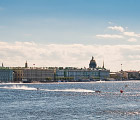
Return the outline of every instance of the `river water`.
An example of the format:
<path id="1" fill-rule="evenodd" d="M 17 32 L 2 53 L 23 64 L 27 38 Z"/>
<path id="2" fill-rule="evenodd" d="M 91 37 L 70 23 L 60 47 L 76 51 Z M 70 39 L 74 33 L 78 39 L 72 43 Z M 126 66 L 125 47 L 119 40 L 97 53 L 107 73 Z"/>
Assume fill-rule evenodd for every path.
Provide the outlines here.
<path id="1" fill-rule="evenodd" d="M 59 83 L 37 84 L 0 84 L 0 120 L 140 120 L 140 81 L 129 81 L 127 82 L 96 82 L 74 83 Z M 120 93 L 120 89 L 124 91 L 123 93 Z M 102 91 L 99 93 L 94 91 Z"/>

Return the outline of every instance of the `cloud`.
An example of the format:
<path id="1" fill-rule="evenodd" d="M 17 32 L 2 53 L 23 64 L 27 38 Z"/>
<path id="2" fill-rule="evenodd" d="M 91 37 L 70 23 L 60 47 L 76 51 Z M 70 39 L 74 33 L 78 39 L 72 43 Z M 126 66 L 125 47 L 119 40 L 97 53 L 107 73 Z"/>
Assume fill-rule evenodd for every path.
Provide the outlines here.
<path id="1" fill-rule="evenodd" d="M 105 34 L 101 35 L 96 35 L 96 37 L 101 38 L 113 38 L 111 39 L 119 38 L 123 38 L 123 36 L 121 35 L 114 35 L 108 34 Z"/>
<path id="2" fill-rule="evenodd" d="M 137 39 L 133 38 L 128 39 L 129 42 L 137 42 Z"/>
<path id="3" fill-rule="evenodd" d="M 53 67 L 58 66 L 67 67 L 65 66 L 82 67 L 88 67 L 91 56 L 94 56 L 98 66 L 102 66 L 103 60 L 105 61 L 105 67 L 111 70 L 112 71 L 117 71 L 121 69 L 120 67 L 122 67 L 119 65 L 123 64 L 123 68 L 124 70 L 128 70 L 132 69 L 135 70 L 139 70 L 140 66 L 140 54 L 139 56 L 140 50 L 140 45 L 93 45 L 75 44 L 71 44 L 67 45 L 63 44 L 40 44 L 33 42 L 16 42 L 12 43 L 4 42 L 0 42 L 0 60 L 1 64 L 3 62 L 5 66 L 23 66 L 27 59 L 29 66 L 33 66 L 33 64 L 36 64 L 36 66 L 40 66 L 45 67 L 51 66 Z"/>
<path id="4" fill-rule="evenodd" d="M 124 32 L 124 28 L 120 26 L 114 26 L 112 27 L 107 27 L 110 29 L 122 32 Z"/>
<path id="5" fill-rule="evenodd" d="M 136 34 L 135 32 L 126 32 L 124 28 L 120 26 L 112 26 L 114 27 L 111 26 L 107 28 L 109 28 L 110 29 L 122 32 L 124 34 L 122 35 L 133 37 L 140 37 L 140 34 Z M 126 28 L 127 30 L 127 27 Z"/>
<path id="6" fill-rule="evenodd" d="M 122 39 L 123 37 L 123 39 L 128 41 L 129 42 L 137 42 L 137 41 L 136 37 L 140 37 L 140 34 L 138 34 L 134 32 L 130 32 L 126 31 L 127 29 L 127 27 L 123 28 L 122 26 L 109 26 L 108 29 L 110 29 L 114 31 L 115 29 L 115 31 L 119 31 L 121 33 L 115 34 L 97 34 L 96 37 L 98 38 L 102 38 L 107 39 L 105 38 L 112 39 Z M 133 37 L 135 38 L 132 38 Z"/>
<path id="7" fill-rule="evenodd" d="M 124 32 L 123 34 L 127 36 L 134 37 L 140 37 L 140 34 L 137 34 L 133 32 Z"/>

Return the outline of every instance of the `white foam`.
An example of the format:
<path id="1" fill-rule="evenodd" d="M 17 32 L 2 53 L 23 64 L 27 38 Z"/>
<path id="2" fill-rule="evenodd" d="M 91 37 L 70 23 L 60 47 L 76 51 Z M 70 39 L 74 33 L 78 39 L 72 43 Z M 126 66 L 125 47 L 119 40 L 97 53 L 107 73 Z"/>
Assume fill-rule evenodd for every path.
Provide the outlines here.
<path id="1" fill-rule="evenodd" d="M 26 90 L 37 90 L 37 88 L 28 87 L 23 85 L 22 86 L 20 85 L 14 85 L 12 86 L 8 86 L 0 87 L 0 88 L 5 89 L 13 89 Z"/>
<path id="2" fill-rule="evenodd" d="M 48 91 L 61 92 L 96 92 L 92 90 L 82 89 L 56 89 L 52 90 L 46 89 L 42 89 L 40 90 Z"/>
<path id="3" fill-rule="evenodd" d="M 48 89 L 41 89 L 30 87 L 23 85 L 14 85 L 12 86 L 8 86 L 0 87 L 2 89 L 11 89 L 24 90 L 34 90 L 47 91 L 61 92 L 94 92 L 96 91 L 84 89 L 56 89 L 52 90 Z"/>

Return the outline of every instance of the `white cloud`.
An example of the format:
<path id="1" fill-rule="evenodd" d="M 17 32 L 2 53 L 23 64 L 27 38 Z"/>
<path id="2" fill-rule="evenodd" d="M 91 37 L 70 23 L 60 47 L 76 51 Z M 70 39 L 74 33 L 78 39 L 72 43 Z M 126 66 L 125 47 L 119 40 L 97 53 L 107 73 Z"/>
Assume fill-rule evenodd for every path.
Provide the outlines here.
<path id="1" fill-rule="evenodd" d="M 66 45 L 62 44 L 50 44 L 46 45 L 42 44 L 38 44 L 33 42 L 16 42 L 12 43 L 4 42 L 0 42 L 0 60 L 1 64 L 3 62 L 5 66 L 23 66 L 27 59 L 29 66 L 33 66 L 33 64 L 36 64 L 36 66 L 60 66 L 67 67 L 65 66 L 84 67 L 88 67 L 91 56 L 94 56 L 98 66 L 102 66 L 103 59 L 105 62 L 105 67 L 114 71 L 120 70 L 121 64 L 123 64 L 123 68 L 124 70 L 128 70 L 132 69 L 135 70 L 139 70 L 140 68 L 140 61 L 139 57 L 140 49 L 140 45 L 93 45 L 73 44 Z"/>
<path id="2" fill-rule="evenodd" d="M 137 42 L 137 39 L 133 38 L 128 39 L 129 42 Z"/>
<path id="3" fill-rule="evenodd" d="M 127 27 L 123 28 L 122 26 L 109 26 L 108 29 L 119 31 L 121 33 L 115 34 L 97 34 L 96 37 L 98 38 L 102 38 L 107 39 L 105 38 L 110 39 L 119 39 L 123 38 L 123 39 L 128 41 L 129 42 L 137 42 L 137 39 L 136 38 L 140 37 L 140 34 L 138 34 L 134 32 L 127 32 Z"/>
<path id="4" fill-rule="evenodd" d="M 123 36 L 121 35 L 114 35 L 108 34 L 105 34 L 101 35 L 96 35 L 96 37 L 101 38 L 114 38 L 112 39 L 119 38 L 123 38 Z"/>
<path id="5" fill-rule="evenodd" d="M 124 28 L 120 26 L 115 26 L 111 27 L 112 26 L 108 27 L 110 29 L 122 32 L 124 32 Z"/>
<path id="6" fill-rule="evenodd" d="M 133 32 L 124 32 L 124 35 L 132 37 L 140 37 L 140 34 L 137 34 Z"/>

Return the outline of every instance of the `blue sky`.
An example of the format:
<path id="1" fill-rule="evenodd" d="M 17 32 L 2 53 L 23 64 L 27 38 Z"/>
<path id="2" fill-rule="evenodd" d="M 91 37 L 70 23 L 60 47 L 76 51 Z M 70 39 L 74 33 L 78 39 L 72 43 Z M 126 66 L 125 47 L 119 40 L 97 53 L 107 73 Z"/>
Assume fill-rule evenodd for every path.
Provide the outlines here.
<path id="1" fill-rule="evenodd" d="M 119 64 L 123 63 L 127 66 L 128 61 L 133 62 L 136 60 L 139 62 L 139 57 L 138 53 L 140 52 L 139 48 L 135 53 L 133 48 L 137 47 L 140 43 L 140 28 L 139 30 L 140 22 L 140 18 L 139 14 L 140 8 L 140 0 L 0 0 L 0 42 L 5 42 L 6 45 L 10 47 L 14 44 L 18 42 L 25 43 L 32 43 L 31 45 L 35 44 L 39 47 L 40 44 L 45 45 L 50 45 L 52 44 L 65 46 L 68 45 L 78 44 L 83 45 L 86 47 L 89 45 L 95 46 L 96 45 L 105 47 L 103 46 L 114 46 L 114 49 L 117 45 L 121 45 L 120 49 L 120 53 L 123 57 L 120 62 L 113 60 L 113 54 L 109 55 L 112 57 L 112 62 Z M 101 63 L 102 59 L 107 59 L 104 54 L 101 56 L 93 53 L 94 57 Z M 6 65 L 14 65 L 18 62 L 13 63 L 7 59 L 5 54 L 5 58 L 1 58 L 0 61 L 7 61 Z M 83 63 L 84 65 L 91 57 L 92 53 L 91 53 L 85 57 L 87 57 Z M 32 60 L 25 56 L 21 64 L 19 61 L 19 65 L 23 64 L 23 61 L 27 59 L 31 62 L 37 58 L 32 59 Z M 125 52 L 130 50 L 125 50 L 127 45 L 132 47 L 130 53 Z M 121 68 L 115 68 L 115 69 L 108 65 L 108 68 L 115 70 L 119 70 Z M 135 57 L 138 59 L 131 60 L 130 57 Z M 75 64 L 71 62 L 71 65 L 76 66 L 76 59 Z M 139 67 L 135 67 L 131 69 L 135 69 L 139 70 Z M 60 64 L 60 66 L 66 66 L 67 62 L 66 64 Z M 17 57 L 24 57 L 21 55 L 17 55 Z M 3 51 L 8 48 L 3 48 L 2 52 Z M 125 68 L 130 70 L 132 66 L 128 68 Z M 73 60 L 75 56 L 71 56 Z M 38 65 L 43 65 L 39 63 L 38 59 Z M 17 49 L 19 44 L 16 44 Z M 84 57 L 82 57 L 76 58 L 80 59 Z M 84 67 L 79 65 L 78 65 L 78 67 Z M 64 49 L 62 53 L 66 51 Z M 90 51 L 95 51 L 91 49 Z M 15 50 L 13 50 L 15 55 Z M 51 57 L 50 55 L 46 57 Z M 62 56 L 65 54 L 61 54 Z M 55 65 L 59 65 L 59 63 Z"/>
<path id="2" fill-rule="evenodd" d="M 127 27 L 132 31 L 139 33 L 140 31 L 139 29 L 140 23 L 139 24 L 140 18 L 139 14 L 140 8 L 139 9 L 140 0 L 126 0 L 128 1 L 122 0 L 82 0 L 0 0 L 0 22 L 1 30 L 0 39 L 3 41 L 34 41 L 44 43 L 62 43 L 67 44 L 72 43 L 95 44 L 93 43 L 100 44 L 118 44 L 117 42 L 105 41 L 100 39 L 94 38 L 93 40 L 93 36 L 104 33 L 104 32 L 109 25 L 108 22 L 112 22 L 114 25 L 119 26 Z M 130 43 L 122 42 L 122 44 L 128 44 Z"/>

